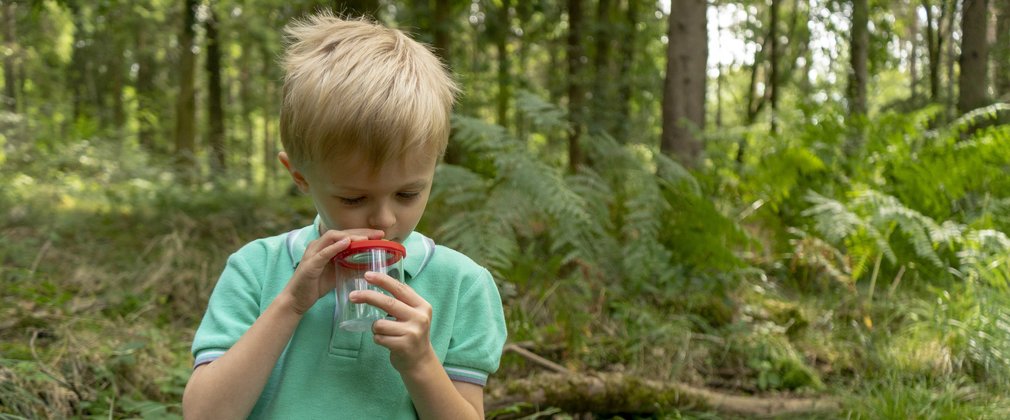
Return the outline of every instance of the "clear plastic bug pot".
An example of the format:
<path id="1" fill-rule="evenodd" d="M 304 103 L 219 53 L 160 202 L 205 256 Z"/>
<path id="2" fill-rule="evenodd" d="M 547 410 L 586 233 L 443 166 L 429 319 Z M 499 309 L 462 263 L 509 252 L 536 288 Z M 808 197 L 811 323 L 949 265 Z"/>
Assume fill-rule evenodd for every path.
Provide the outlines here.
<path id="1" fill-rule="evenodd" d="M 369 330 L 373 322 L 386 316 L 385 312 L 371 305 L 354 303 L 349 300 L 349 294 L 356 290 L 374 290 L 385 294 L 381 288 L 371 285 L 365 280 L 364 275 L 368 271 L 384 273 L 399 281 L 403 281 L 402 261 L 405 256 L 405 249 L 400 243 L 384 240 L 365 240 L 350 243 L 347 249 L 341 252 L 334 258 L 336 270 L 336 311 L 335 315 L 339 328 L 346 331 L 357 332 Z"/>

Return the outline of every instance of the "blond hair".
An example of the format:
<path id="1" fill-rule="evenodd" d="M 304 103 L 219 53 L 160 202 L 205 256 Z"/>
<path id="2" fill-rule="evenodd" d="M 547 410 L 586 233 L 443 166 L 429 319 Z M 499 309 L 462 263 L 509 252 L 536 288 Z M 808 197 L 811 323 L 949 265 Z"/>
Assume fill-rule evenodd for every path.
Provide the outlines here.
<path id="1" fill-rule="evenodd" d="M 427 48 L 398 30 L 385 27 L 364 19 L 348 20 L 323 12 L 289 24 L 285 29 L 289 41 L 283 63 L 285 69 L 284 92 L 280 124 L 282 143 L 293 164 L 301 166 L 330 159 L 342 153 L 361 152 L 375 168 L 390 159 L 422 154 L 439 158 L 445 151 L 450 129 L 450 116 L 457 88 L 441 61 Z"/>

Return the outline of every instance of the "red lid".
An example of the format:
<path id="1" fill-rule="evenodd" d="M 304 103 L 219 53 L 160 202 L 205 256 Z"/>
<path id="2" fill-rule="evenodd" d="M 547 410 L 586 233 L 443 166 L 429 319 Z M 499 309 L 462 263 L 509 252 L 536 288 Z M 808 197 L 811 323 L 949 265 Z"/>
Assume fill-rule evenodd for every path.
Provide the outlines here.
<path id="1" fill-rule="evenodd" d="M 385 251 L 389 256 L 383 264 L 387 266 L 395 263 L 405 256 L 405 248 L 399 243 L 387 240 L 364 240 L 351 242 L 347 248 L 336 255 L 334 258 L 341 266 L 359 270 L 364 270 L 369 268 L 369 264 L 361 262 L 351 261 L 350 257 L 364 251 L 375 250 L 380 250 Z"/>

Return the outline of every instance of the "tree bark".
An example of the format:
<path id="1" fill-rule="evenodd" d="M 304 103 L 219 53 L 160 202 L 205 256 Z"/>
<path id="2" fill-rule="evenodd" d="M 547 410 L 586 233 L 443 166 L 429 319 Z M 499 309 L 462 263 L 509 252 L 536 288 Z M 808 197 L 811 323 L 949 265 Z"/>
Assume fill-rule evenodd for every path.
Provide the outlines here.
<path id="1" fill-rule="evenodd" d="M 71 89 L 72 117 L 68 122 L 72 127 L 78 120 L 89 116 L 86 84 L 89 55 L 87 48 L 86 35 L 79 4 L 72 2 L 67 5 L 71 13 L 74 27 L 74 37 L 71 56 L 70 65 L 67 69 L 67 83 Z"/>
<path id="2" fill-rule="evenodd" d="M 617 138 L 622 143 L 627 143 L 629 139 L 631 119 L 630 110 L 633 88 L 632 74 L 636 57 L 637 28 L 638 20 L 638 5 L 641 0 L 626 0 L 625 23 L 622 29 L 622 40 L 619 44 L 620 65 L 618 71 L 618 76 L 616 81 L 619 85 L 618 100 L 618 115 L 620 119 L 617 130 Z"/>
<path id="3" fill-rule="evenodd" d="M 917 12 L 917 6 L 913 1 L 909 5 L 909 30 L 910 48 L 909 59 L 910 81 L 910 97 L 915 98 L 918 94 L 918 46 L 919 20 Z"/>
<path id="4" fill-rule="evenodd" d="M 512 99 L 512 83 L 510 71 L 511 63 L 508 48 L 508 40 L 511 29 L 510 15 L 511 0 L 502 0 L 502 4 L 497 16 L 498 20 L 495 25 L 496 29 L 492 35 L 494 36 L 494 43 L 497 55 L 497 104 L 496 108 L 497 114 L 497 124 L 505 128 L 509 128 L 508 113 Z"/>
<path id="5" fill-rule="evenodd" d="M 262 135 L 262 146 L 263 168 L 264 177 L 263 182 L 263 188 L 265 192 L 270 190 L 276 164 L 278 152 L 276 146 L 276 142 L 272 134 L 271 123 L 276 116 L 273 112 L 272 105 L 276 100 L 274 97 L 275 86 L 272 74 L 273 65 L 272 54 L 267 46 L 263 45 L 261 50 L 262 52 L 262 70 L 264 85 L 262 103 L 263 126 Z"/>
<path id="6" fill-rule="evenodd" d="M 180 55 L 179 68 L 179 91 L 176 104 L 175 150 L 177 166 L 183 179 L 194 180 L 195 162 L 195 68 L 196 57 L 192 50 L 194 39 L 195 11 L 197 0 L 185 0 L 183 12 L 183 25 L 179 39 L 179 51 Z"/>
<path id="7" fill-rule="evenodd" d="M 993 0 L 996 10 L 996 37 L 993 47 L 993 74 L 994 78 L 993 82 L 995 89 L 996 96 L 1002 101 L 1010 101 L 1010 0 Z"/>
<path id="8" fill-rule="evenodd" d="M 568 140 L 569 170 L 574 173 L 583 162 L 583 153 L 581 149 L 580 140 L 582 134 L 584 121 L 584 93 L 582 73 L 584 53 L 582 48 L 583 28 L 583 0 L 567 0 L 568 21 L 569 25 L 567 40 L 568 95 L 568 108 L 571 124 L 571 129 Z"/>
<path id="9" fill-rule="evenodd" d="M 869 37 L 868 22 L 869 11 L 868 0 L 853 0 L 853 10 L 850 49 L 851 70 L 848 88 L 849 113 L 853 118 L 867 114 L 867 94 Z"/>
<path id="10" fill-rule="evenodd" d="M 988 52 L 988 41 L 987 36 L 989 20 L 988 11 L 988 0 L 964 0 L 962 16 L 962 43 L 960 60 L 959 94 L 957 106 L 958 112 L 962 114 L 988 104 L 987 92 Z"/>
<path id="11" fill-rule="evenodd" d="M 3 37 L 3 42 L 10 53 L 4 55 L 3 61 L 4 83 L 4 94 L 1 101 L 6 109 L 12 113 L 17 113 L 19 108 L 18 93 L 17 59 L 20 55 L 20 49 L 17 43 L 16 26 L 16 11 L 17 3 L 8 1 L 3 3 L 3 18 L 4 26 Z"/>
<path id="12" fill-rule="evenodd" d="M 241 123 L 244 127 L 244 135 L 237 136 L 241 139 L 238 143 L 243 144 L 244 155 L 242 160 L 243 164 L 243 174 L 249 185 L 255 185 L 255 177 L 252 163 L 256 154 L 254 126 L 252 114 L 255 107 L 253 72 L 251 71 L 252 61 L 251 54 L 253 48 L 243 47 L 241 53 L 239 69 L 239 101 L 241 105 Z"/>
<path id="13" fill-rule="evenodd" d="M 137 138 L 139 144 L 146 150 L 151 152 L 159 149 L 156 139 L 156 115 L 160 113 L 155 110 L 156 82 L 156 77 L 158 73 L 157 60 L 154 50 L 154 45 L 151 41 L 152 36 L 148 22 L 144 19 L 138 18 L 134 30 L 135 47 L 137 59 L 136 63 L 137 67 L 134 87 L 136 92 L 137 109 L 134 115 L 138 127 Z"/>
<path id="14" fill-rule="evenodd" d="M 780 52 L 778 37 L 779 39 L 779 14 L 781 6 L 781 0 L 771 0 L 770 15 L 770 26 L 769 30 L 770 36 L 770 72 L 768 82 L 768 87 L 770 90 L 770 102 L 771 106 L 770 117 L 770 128 L 772 133 L 777 133 L 777 118 L 779 98 L 779 73 L 781 50 Z"/>
<path id="15" fill-rule="evenodd" d="M 940 54 L 943 42 L 942 30 L 943 12 L 944 8 L 941 5 L 941 13 L 939 17 L 934 20 L 934 10 L 929 0 L 922 0 L 926 16 L 926 31 L 927 45 L 929 60 L 928 65 L 929 77 L 930 101 L 935 102 L 939 102 L 939 95 L 940 81 L 939 77 L 940 71 Z"/>
<path id="16" fill-rule="evenodd" d="M 452 23 L 449 0 L 434 0 L 432 32 L 433 32 L 433 46 L 436 52 L 441 58 L 445 65 L 451 67 L 451 39 L 450 32 Z"/>
<path id="17" fill-rule="evenodd" d="M 947 31 L 946 34 L 947 38 L 945 43 L 947 55 L 946 64 L 946 72 L 947 76 L 945 88 L 946 88 L 945 101 L 945 120 L 950 122 L 953 118 L 956 104 L 956 100 L 954 94 L 954 87 L 957 79 L 954 72 L 954 64 L 957 60 L 957 56 L 954 48 L 954 39 L 953 35 L 955 31 L 956 16 L 958 7 L 958 1 L 952 0 L 947 3 L 949 5 L 949 9 L 946 14 L 947 19 L 946 26 Z"/>
<path id="18" fill-rule="evenodd" d="M 209 7 L 209 16 L 205 22 L 207 50 L 206 67 L 208 82 L 208 143 L 211 153 L 210 166 L 212 175 L 219 176 L 225 174 L 227 170 L 227 165 L 225 119 L 222 92 L 220 38 L 218 31 L 218 16 L 213 7 Z"/>
<path id="19" fill-rule="evenodd" d="M 611 60 L 611 46 L 613 41 L 611 16 L 612 10 L 612 0 L 598 0 L 594 36 L 595 46 L 593 68 L 594 72 L 591 107 L 592 115 L 591 121 L 601 130 L 608 133 L 612 132 L 612 110 L 611 106 L 612 102 L 611 88 L 613 84 L 613 79 L 609 72 Z"/>
<path id="20" fill-rule="evenodd" d="M 671 4 L 671 12 L 669 17 L 667 62 L 662 109 L 663 125 L 661 151 L 689 167 L 694 167 L 702 149 L 701 141 L 694 135 L 694 131 L 704 129 L 706 68 L 708 51 L 707 46 L 707 5 L 705 0 L 674 0 Z"/>

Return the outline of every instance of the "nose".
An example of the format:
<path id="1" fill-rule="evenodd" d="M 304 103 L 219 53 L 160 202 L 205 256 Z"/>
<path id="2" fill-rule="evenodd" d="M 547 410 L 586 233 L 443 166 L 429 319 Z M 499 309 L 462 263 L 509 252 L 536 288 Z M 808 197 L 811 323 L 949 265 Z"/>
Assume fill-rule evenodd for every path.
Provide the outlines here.
<path id="1" fill-rule="evenodd" d="M 396 216 L 389 202 L 385 203 L 378 203 L 369 216 L 368 223 L 370 228 L 384 231 L 396 224 Z"/>

